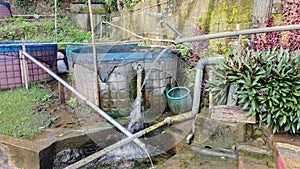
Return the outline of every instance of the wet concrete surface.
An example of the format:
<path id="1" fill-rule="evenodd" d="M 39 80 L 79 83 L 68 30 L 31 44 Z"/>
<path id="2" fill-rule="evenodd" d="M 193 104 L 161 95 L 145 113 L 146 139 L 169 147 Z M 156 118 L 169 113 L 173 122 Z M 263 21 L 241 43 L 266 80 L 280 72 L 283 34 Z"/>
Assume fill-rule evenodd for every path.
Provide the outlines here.
<path id="1" fill-rule="evenodd" d="M 187 147 L 187 148 L 180 150 L 178 153 L 168 160 L 163 164 L 160 166 L 156 168 L 159 169 L 232 169 L 237 168 L 237 160 L 233 158 L 229 158 L 221 156 L 213 156 L 203 155 L 191 149 L 191 147 Z"/>

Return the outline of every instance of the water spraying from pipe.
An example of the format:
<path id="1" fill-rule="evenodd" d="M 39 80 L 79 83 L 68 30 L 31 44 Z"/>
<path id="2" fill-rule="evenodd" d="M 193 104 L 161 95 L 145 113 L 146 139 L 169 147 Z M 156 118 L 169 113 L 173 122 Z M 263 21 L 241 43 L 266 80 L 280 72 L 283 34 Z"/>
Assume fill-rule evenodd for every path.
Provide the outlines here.
<path id="1" fill-rule="evenodd" d="M 141 91 L 142 89 L 142 73 L 143 69 L 141 65 L 139 63 L 138 65 L 134 65 L 134 69 L 136 69 L 137 75 L 137 96 L 133 104 L 133 110 L 131 111 L 130 118 L 131 120 L 128 126 L 128 130 L 132 133 L 134 133 L 144 128 L 144 118 L 142 113 L 141 112 L 142 93 Z"/>

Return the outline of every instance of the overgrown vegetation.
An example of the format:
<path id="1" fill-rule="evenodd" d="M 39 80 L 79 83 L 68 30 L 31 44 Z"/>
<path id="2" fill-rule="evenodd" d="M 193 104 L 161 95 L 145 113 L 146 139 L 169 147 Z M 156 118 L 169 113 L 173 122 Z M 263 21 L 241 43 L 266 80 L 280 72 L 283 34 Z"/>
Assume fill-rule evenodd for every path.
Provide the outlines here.
<path id="1" fill-rule="evenodd" d="M 29 91 L 23 88 L 18 88 L 0 92 L 0 133 L 16 137 L 27 138 L 32 138 L 41 131 L 41 128 L 49 127 L 49 123 L 58 118 L 56 117 L 52 117 L 51 112 L 48 112 L 47 109 L 52 102 L 53 98 L 58 97 L 52 92 L 43 86 L 36 84 L 32 84 Z"/>
<path id="2" fill-rule="evenodd" d="M 215 99 L 221 102 L 225 103 L 230 84 L 236 86 L 239 101 L 238 103 L 243 109 L 249 111 L 245 114 L 250 118 L 256 116 L 259 124 L 264 122 L 271 127 L 274 133 L 282 131 L 292 133 L 300 133 L 300 108 L 299 104 L 300 100 L 300 58 L 298 30 L 294 30 L 283 33 L 274 32 L 256 35 L 252 44 L 252 49 L 246 50 L 240 55 L 232 53 L 225 58 L 218 69 L 214 74 L 213 80 L 209 82 L 209 90 L 216 93 Z M 295 24 L 299 24 L 300 6 L 300 2 L 294 1 L 282 0 L 282 14 L 281 25 Z M 274 21 L 271 17 L 266 23 L 267 26 L 275 26 Z"/>
<path id="3" fill-rule="evenodd" d="M 54 23 L 52 19 L 45 19 L 41 20 L 31 21 L 26 20 L 21 17 L 17 18 L 8 18 L 2 21 L 0 29 L 0 41 L 3 40 L 37 40 L 49 42 L 55 42 L 55 28 Z M 73 26 L 69 15 L 61 15 L 58 19 L 57 37 L 58 42 L 86 42 L 91 41 L 91 32 L 80 29 Z"/>
<path id="4" fill-rule="evenodd" d="M 202 40 L 204 41 L 195 41 L 197 42 L 179 44 L 175 47 L 178 49 L 179 49 L 181 59 L 186 62 L 187 66 L 192 67 L 197 63 L 200 58 L 200 53 L 206 49 L 208 48 L 208 41 L 206 40 Z M 193 29 L 193 35 L 195 36 L 202 35 L 204 34 L 201 29 L 200 27 Z"/>

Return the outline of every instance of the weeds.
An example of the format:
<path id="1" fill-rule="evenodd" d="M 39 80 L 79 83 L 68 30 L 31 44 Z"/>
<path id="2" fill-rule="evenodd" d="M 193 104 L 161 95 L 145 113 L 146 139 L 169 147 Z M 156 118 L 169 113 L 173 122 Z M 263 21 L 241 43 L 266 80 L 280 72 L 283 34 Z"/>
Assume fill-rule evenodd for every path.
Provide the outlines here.
<path id="1" fill-rule="evenodd" d="M 48 120 L 52 118 L 51 113 L 47 111 L 48 104 L 46 104 L 53 95 L 55 95 L 48 90 L 42 88 L 36 84 L 31 86 L 29 90 L 21 88 L 12 89 L 7 91 L 0 92 L 0 133 L 16 137 L 27 138 L 33 138 L 36 134 L 40 132 L 41 128 L 46 125 Z"/>

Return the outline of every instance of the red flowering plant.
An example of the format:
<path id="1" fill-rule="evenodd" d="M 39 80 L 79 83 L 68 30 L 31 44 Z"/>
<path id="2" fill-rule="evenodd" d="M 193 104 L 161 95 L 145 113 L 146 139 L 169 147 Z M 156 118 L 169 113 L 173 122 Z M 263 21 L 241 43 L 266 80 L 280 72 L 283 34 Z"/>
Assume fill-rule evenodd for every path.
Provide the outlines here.
<path id="1" fill-rule="evenodd" d="M 254 38 L 251 47 L 254 51 L 260 51 L 265 50 L 263 51 L 272 50 L 277 50 L 282 47 L 283 49 L 287 49 L 291 51 L 294 51 L 299 49 L 300 45 L 300 38 L 299 34 L 300 34 L 299 30 L 290 30 L 292 31 L 279 32 L 275 32 L 263 33 L 254 35 Z M 280 25 L 284 25 L 299 24 L 300 22 L 300 1 L 282 0 L 281 3 L 281 17 L 279 26 Z M 275 26 L 275 22 L 273 16 L 266 21 L 266 27 L 271 27 Z"/>

